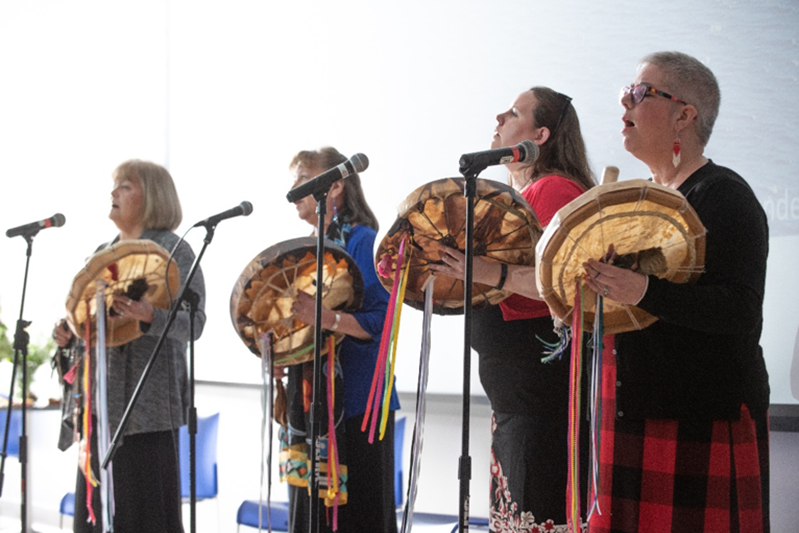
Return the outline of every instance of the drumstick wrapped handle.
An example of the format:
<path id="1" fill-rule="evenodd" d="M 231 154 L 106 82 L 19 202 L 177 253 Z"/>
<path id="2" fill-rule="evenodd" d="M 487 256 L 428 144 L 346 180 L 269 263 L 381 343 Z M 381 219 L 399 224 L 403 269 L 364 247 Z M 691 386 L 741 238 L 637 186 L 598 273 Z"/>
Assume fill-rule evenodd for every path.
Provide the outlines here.
<path id="1" fill-rule="evenodd" d="M 614 166 L 606 166 L 603 171 L 600 185 L 601 184 L 603 185 L 617 182 L 619 175 L 619 168 Z"/>

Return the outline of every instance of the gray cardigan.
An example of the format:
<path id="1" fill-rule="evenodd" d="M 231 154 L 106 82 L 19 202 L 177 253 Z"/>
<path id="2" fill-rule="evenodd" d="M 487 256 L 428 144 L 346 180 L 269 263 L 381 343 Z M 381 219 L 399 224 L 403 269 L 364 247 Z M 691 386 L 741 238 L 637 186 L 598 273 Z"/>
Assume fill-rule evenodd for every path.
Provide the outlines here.
<path id="1" fill-rule="evenodd" d="M 125 431 L 125 435 L 172 430 L 185 424 L 189 399 L 187 348 L 190 334 L 189 315 L 188 310 L 180 309 L 162 346 L 136 403 Z M 156 344 L 166 325 L 169 311 L 155 307 L 153 323 L 149 325 L 141 324 L 142 336 L 126 344 L 107 348 L 107 405 L 111 435 L 115 433 L 123 415 Z M 70 446 L 74 438 L 70 423 L 75 405 L 74 388 L 65 386 L 62 430 L 58 448 L 65 449 Z M 198 294 L 200 299 L 195 318 L 194 332 L 195 340 L 201 336 L 205 322 L 205 290 L 202 272 L 199 268 L 192 281 L 191 289 Z M 180 272 L 181 290 L 195 258 L 190 246 L 182 241 L 173 257 Z M 179 239 L 174 233 L 163 230 L 145 230 L 139 238 L 153 241 L 170 252 Z M 116 241 L 101 245 L 98 250 L 105 248 Z M 82 350 L 82 343 L 78 342 L 75 349 Z"/>

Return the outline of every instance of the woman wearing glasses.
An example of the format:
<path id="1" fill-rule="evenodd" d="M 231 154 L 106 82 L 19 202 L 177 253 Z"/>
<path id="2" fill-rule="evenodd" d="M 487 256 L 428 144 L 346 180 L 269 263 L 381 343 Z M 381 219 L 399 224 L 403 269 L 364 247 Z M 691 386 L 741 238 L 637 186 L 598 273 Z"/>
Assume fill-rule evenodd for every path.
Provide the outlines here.
<path id="1" fill-rule="evenodd" d="M 767 218 L 749 186 L 738 174 L 711 161 L 703 154 L 719 109 L 720 91 L 713 73 L 696 59 L 681 53 L 663 52 L 649 55 L 640 62 L 634 84 L 622 90 L 624 148 L 649 166 L 654 181 L 683 193 L 707 229 L 705 271 L 695 284 L 679 284 L 590 260 L 585 265 L 587 285 L 617 302 L 636 305 L 660 319 L 643 330 L 615 335 L 615 359 L 606 352 L 607 364 L 615 365 L 616 378 L 605 384 L 601 449 L 600 510 L 590 518 L 590 532 L 683 531 L 765 532 L 769 530 L 768 423 L 769 385 L 760 343 L 768 238 Z"/>
<path id="2" fill-rule="evenodd" d="M 326 236 L 344 248 L 356 263 L 363 277 L 363 304 L 355 313 L 338 312 L 323 307 L 321 325 L 326 330 L 345 334 L 337 350 L 336 393 L 342 395 L 343 415 L 336 424 L 341 463 L 347 466 L 346 479 L 346 501 L 334 511 L 321 504 L 320 531 L 350 533 L 397 532 L 394 485 L 394 432 L 395 412 L 400 406 L 396 389 L 392 390 L 386 429 L 383 438 L 369 442 L 369 433 L 361 430 L 379 347 L 389 296 L 378 280 L 374 265 L 374 244 L 379 224 L 365 197 L 358 173 L 333 184 L 327 197 Z M 304 392 L 313 389 L 312 362 L 288 367 L 289 429 L 284 445 L 291 445 L 291 454 L 307 455 L 309 446 L 310 406 L 304 400 Z M 289 167 L 296 187 L 320 174 L 345 162 L 347 158 L 333 147 L 325 147 L 318 150 L 297 152 Z M 310 519 L 310 502 L 307 489 L 309 472 L 299 468 L 300 478 L 288 473 L 290 509 L 290 531 L 307 532 Z M 315 323 L 315 298 L 299 291 L 292 307 L 295 317 L 307 324 Z M 318 230 L 317 201 L 310 195 L 295 202 L 299 217 Z M 327 430 L 322 439 L 327 454 Z"/>
<path id="3" fill-rule="evenodd" d="M 550 348 L 543 343 L 558 343 L 548 308 L 537 293 L 534 267 L 501 265 L 475 257 L 472 280 L 515 293 L 498 305 L 474 311 L 471 344 L 479 355 L 479 377 L 493 409 L 491 458 L 490 517 L 491 531 L 566 531 L 567 431 L 568 386 L 569 370 L 567 357 L 548 363 L 541 362 Z M 498 115 L 491 149 L 512 146 L 529 139 L 539 147 L 540 155 L 533 164 L 508 163 L 509 183 L 529 201 L 542 225 L 546 225 L 560 208 L 595 185 L 588 161 L 577 115 L 570 98 L 546 87 L 534 87 L 518 96 L 509 109 Z M 447 275 L 464 279 L 464 255 L 456 250 L 444 249 L 443 264 L 429 266 Z"/>

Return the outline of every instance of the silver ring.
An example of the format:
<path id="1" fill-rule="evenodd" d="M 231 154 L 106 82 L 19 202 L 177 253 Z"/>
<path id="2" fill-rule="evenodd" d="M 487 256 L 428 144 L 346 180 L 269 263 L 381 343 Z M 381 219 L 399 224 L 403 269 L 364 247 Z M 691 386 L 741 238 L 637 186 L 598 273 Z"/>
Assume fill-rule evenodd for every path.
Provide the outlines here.
<path id="1" fill-rule="evenodd" d="M 129 307 L 132 305 L 132 300 L 129 299 L 126 304 L 128 308 Z"/>
<path id="2" fill-rule="evenodd" d="M 120 317 L 124 317 L 125 315 L 124 311 L 119 311 L 119 313 L 118 313 Z"/>
<path id="3" fill-rule="evenodd" d="M 606 285 L 603 289 L 603 293 L 604 297 L 607 297 L 608 295 L 608 288 Z"/>

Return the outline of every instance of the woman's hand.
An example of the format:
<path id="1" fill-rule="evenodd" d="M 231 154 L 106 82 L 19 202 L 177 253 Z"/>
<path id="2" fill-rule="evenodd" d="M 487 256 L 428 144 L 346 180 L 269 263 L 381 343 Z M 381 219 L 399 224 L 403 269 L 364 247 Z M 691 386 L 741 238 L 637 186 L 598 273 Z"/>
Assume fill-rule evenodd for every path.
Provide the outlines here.
<path id="1" fill-rule="evenodd" d="M 304 323 L 313 326 L 315 323 L 315 297 L 308 294 L 303 291 L 298 290 L 291 310 L 295 317 Z M 323 305 L 322 312 L 322 324 L 325 325 L 325 311 L 328 311 Z"/>
<path id="2" fill-rule="evenodd" d="M 336 332 L 340 333 L 364 340 L 372 340 L 370 333 L 366 332 L 354 316 L 348 313 L 332 311 L 322 306 L 321 328 L 332 331 L 334 327 Z M 315 297 L 308 294 L 302 291 L 298 291 L 294 302 L 292 306 L 292 312 L 296 318 L 308 325 L 315 325 Z"/>
<path id="3" fill-rule="evenodd" d="M 68 346 L 72 340 L 73 335 L 67 325 L 66 319 L 62 319 L 54 325 L 53 336 L 59 348 L 64 348 Z"/>
<path id="4" fill-rule="evenodd" d="M 637 305 L 645 295 L 648 285 L 648 276 L 628 269 L 617 267 L 591 258 L 582 265 L 586 274 L 584 281 L 589 288 L 606 298 L 622 304 Z M 611 260 L 615 255 L 614 246 L 610 245 L 609 249 L 603 260 Z"/>
<path id="5" fill-rule="evenodd" d="M 315 299 L 310 295 L 302 291 L 298 290 L 291 309 L 292 312 L 297 319 L 309 325 L 314 325 L 315 319 Z"/>
<path id="6" fill-rule="evenodd" d="M 443 264 L 430 264 L 429 269 L 460 280 L 465 280 L 465 254 L 457 250 L 441 244 L 437 244 L 439 253 Z M 473 271 L 472 278 L 473 282 L 480 283 L 494 287 L 499 283 L 501 274 L 501 264 L 489 261 L 481 257 L 473 257 Z"/>
<path id="7" fill-rule="evenodd" d="M 529 298 L 538 300 L 542 299 L 537 289 L 535 278 L 536 272 L 534 266 L 514 265 L 507 265 L 507 275 L 503 286 L 503 290 Z M 465 254 L 455 249 L 436 243 L 443 264 L 431 264 L 427 267 L 436 272 L 461 280 L 465 280 Z M 473 282 L 495 287 L 499 284 L 502 273 L 502 264 L 478 256 L 473 259 Z"/>
<path id="8" fill-rule="evenodd" d="M 131 318 L 148 324 L 152 324 L 154 317 L 154 309 L 152 304 L 143 297 L 139 302 L 123 295 L 114 295 L 113 298 L 112 308 L 118 317 L 123 318 Z"/>

